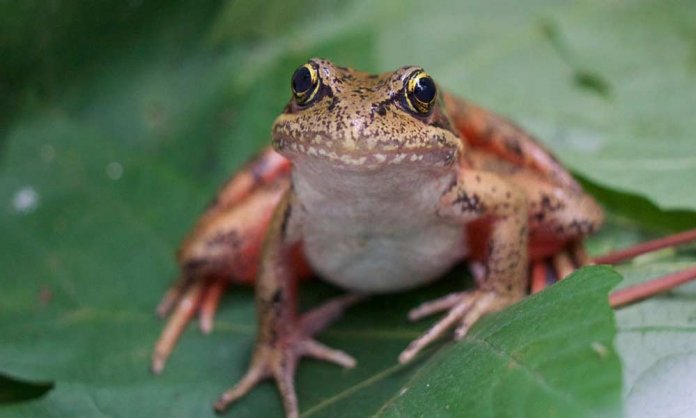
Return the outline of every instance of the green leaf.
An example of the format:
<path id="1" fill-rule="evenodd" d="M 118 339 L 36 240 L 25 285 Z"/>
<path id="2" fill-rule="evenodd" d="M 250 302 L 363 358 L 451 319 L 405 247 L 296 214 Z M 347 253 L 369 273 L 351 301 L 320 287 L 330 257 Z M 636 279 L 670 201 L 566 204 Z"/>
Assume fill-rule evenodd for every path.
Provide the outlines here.
<path id="1" fill-rule="evenodd" d="M 326 56 L 340 64 L 371 71 L 385 71 L 411 63 L 423 65 L 446 88 L 508 115 L 544 139 L 611 209 L 605 229 L 587 243 L 594 254 L 654 236 L 644 231 L 658 228 L 679 229 L 693 224 L 696 196 L 682 186 L 696 181 L 693 105 L 695 6 L 678 1 L 584 2 L 561 6 L 555 1 L 438 1 L 425 4 L 411 1 L 274 2 L 269 10 L 252 1 L 108 1 L 73 4 L 27 0 L 0 4 L 0 109 L 0 370 L 37 381 L 56 381 L 56 388 L 40 400 L 0 407 L 1 416 L 210 416 L 214 397 L 240 377 L 247 365 L 255 331 L 252 291 L 235 287 L 224 300 L 214 334 L 202 337 L 194 326 L 185 333 L 163 376 L 153 377 L 147 371 L 152 346 L 163 324 L 152 315 L 156 302 L 177 273 L 172 253 L 222 180 L 267 142 L 270 125 L 289 97 L 288 80 L 294 68 L 310 56 Z M 298 371 L 298 390 L 302 409 L 309 416 L 364 416 L 380 409 L 407 384 L 410 390 L 384 408 L 408 401 L 427 383 L 419 376 L 455 359 L 469 345 L 436 347 L 411 366 L 395 366 L 396 355 L 429 324 L 407 324 L 406 311 L 417 304 L 471 284 L 461 267 L 439 283 L 414 292 L 377 298 L 354 309 L 320 338 L 357 356 L 360 365 L 350 372 L 307 360 Z M 671 385 L 666 372 L 691 369 L 690 354 L 696 346 L 694 286 L 685 286 L 667 295 L 618 311 L 617 348 L 623 361 L 624 403 L 631 414 L 649 401 L 653 411 L 676 403 L 663 389 Z M 677 269 L 696 261 L 693 248 L 661 253 L 618 268 L 628 285 Z M 262 384 L 233 409 L 234 416 L 279 415 L 281 407 L 274 387 Z M 337 291 L 317 282 L 302 288 L 307 308 Z M 587 408 L 594 411 L 615 394 L 619 384 L 614 366 L 600 370 L 612 387 Z M 567 316 L 553 326 L 561 336 L 573 341 L 578 324 Z M 476 326 L 476 335 L 495 327 L 504 312 Z M 570 376 L 562 393 L 585 402 Z M 530 323 L 527 338 L 542 337 L 552 330 Z M 529 399 L 556 403 L 545 391 L 529 391 Z M 562 354 L 556 345 L 542 347 L 547 358 Z M 540 299 L 534 299 L 523 311 L 531 315 Z M 575 363 L 543 371 L 553 375 Z M 599 341 L 611 339 L 598 331 Z"/>
<path id="2" fill-rule="evenodd" d="M 475 327 L 466 339 L 437 353 L 379 410 L 378 416 L 459 416 L 463 413 L 479 417 L 539 417 L 550 416 L 579 417 L 620 416 L 620 363 L 613 346 L 615 331 L 612 312 L 606 301 L 607 293 L 621 278 L 607 267 L 592 267 L 580 270 L 564 281 L 498 314 L 489 316 Z M 568 324 L 573 324 L 572 337 L 567 332 Z"/>
<path id="3" fill-rule="evenodd" d="M 0 404 L 6 403 L 10 403 L 35 399 L 45 395 L 48 392 L 54 387 L 54 383 L 44 382 L 31 382 L 19 379 L 0 373 Z"/>

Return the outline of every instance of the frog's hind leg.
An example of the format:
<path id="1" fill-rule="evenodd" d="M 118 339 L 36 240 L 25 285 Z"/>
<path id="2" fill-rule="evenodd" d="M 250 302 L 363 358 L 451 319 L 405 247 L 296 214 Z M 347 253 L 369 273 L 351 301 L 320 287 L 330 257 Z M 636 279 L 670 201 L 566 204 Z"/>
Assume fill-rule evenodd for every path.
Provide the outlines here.
<path id="1" fill-rule="evenodd" d="M 161 372 L 179 337 L 195 314 L 199 314 L 201 330 L 206 334 L 212 330 L 214 316 L 221 298 L 230 283 L 250 284 L 254 282 L 259 262 L 262 242 L 267 230 L 273 211 L 289 186 L 289 163 L 282 157 L 268 149 L 224 185 L 213 204 L 208 208 L 184 242 L 177 255 L 182 275 L 168 290 L 157 307 L 158 315 L 169 318 L 155 346 L 152 362 L 152 370 L 156 373 Z"/>
<path id="2" fill-rule="evenodd" d="M 194 315 L 200 299 L 204 285 L 201 281 L 197 281 L 187 288 L 176 304 L 176 308 L 171 315 L 158 340 L 156 343 L 153 355 L 151 369 L 155 373 L 160 373 L 164 368 L 167 359 L 171 353 L 179 337 L 187 324 Z"/>
<path id="3" fill-rule="evenodd" d="M 679 233 L 640 243 L 630 247 L 608 253 L 592 258 L 587 255 L 581 241 L 576 242 L 567 249 L 556 254 L 550 258 L 533 261 L 530 270 L 530 293 L 536 293 L 542 290 L 547 286 L 566 277 L 558 267 L 560 258 L 572 262 L 573 266 L 571 271 L 589 264 L 617 264 L 631 259 L 640 255 L 666 248 L 692 243 L 696 240 L 696 228 Z M 696 279 L 696 267 L 692 267 L 656 278 L 614 292 L 610 296 L 610 305 L 615 308 L 627 305 L 666 291 Z"/>
<path id="4" fill-rule="evenodd" d="M 577 269 L 585 265 L 591 264 L 584 247 L 582 240 L 577 240 L 550 256 L 545 258 L 530 261 L 530 293 L 534 294 L 542 290 L 557 281 L 565 279 Z"/>

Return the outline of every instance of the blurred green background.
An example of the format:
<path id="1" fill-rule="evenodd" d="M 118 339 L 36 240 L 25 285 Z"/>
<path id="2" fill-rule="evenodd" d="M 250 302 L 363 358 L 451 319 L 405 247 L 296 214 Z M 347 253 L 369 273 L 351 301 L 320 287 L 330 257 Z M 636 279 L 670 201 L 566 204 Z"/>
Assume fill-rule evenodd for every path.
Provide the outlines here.
<path id="1" fill-rule="evenodd" d="M 0 2 L 0 372 L 29 379 L 57 381 L 56 389 L 39 401 L 0 407 L 0 416 L 200 416 L 209 413 L 212 400 L 244 370 L 253 338 L 254 325 L 251 289 L 236 289 L 224 300 L 218 328 L 209 338 L 189 329 L 163 376 L 155 378 L 146 373 L 150 350 L 161 325 L 151 312 L 177 270 L 172 255 L 178 243 L 223 180 L 268 141 L 271 122 L 289 98 L 289 78 L 295 68 L 311 56 L 327 57 L 339 64 L 377 73 L 408 64 L 422 65 L 444 87 L 514 119 L 549 145 L 611 211 L 607 228 L 588 243 L 594 254 L 672 230 L 696 226 L 696 117 L 696 4 L 692 1 L 383 1 L 117 1 L 83 2 L 25 0 Z M 631 417 L 677 414 L 696 393 L 696 384 L 688 378 L 696 368 L 695 287 L 687 286 L 668 295 L 617 312 L 617 348 L 622 359 L 623 401 Z M 374 397 L 373 403 L 350 411 L 356 416 L 372 415 L 401 385 L 397 378 L 390 387 L 382 380 L 401 348 L 427 324 L 407 325 L 403 315 L 411 305 L 459 286 L 462 269 L 443 283 L 419 293 L 373 301 L 336 326 L 345 331 L 328 337 L 351 344 L 362 365 L 353 374 L 313 364 L 300 377 L 300 404 L 317 416 L 336 416 L 363 389 Z M 628 284 L 683 267 L 696 259 L 693 248 L 667 251 L 620 268 Z M 250 416 L 280 411 L 272 386 L 259 387 L 236 411 Z M 316 283 L 306 294 L 309 304 L 335 291 Z M 330 395 L 347 391 L 342 405 L 315 409 Z M 312 381 L 336 381 L 338 375 L 346 381 L 313 391 Z M 368 323 L 372 337 L 351 332 Z M 393 338 L 379 338 L 379 330 L 398 330 Z M 385 319 L 378 327 L 371 318 L 376 314 Z M 571 339 L 573 317 L 565 325 Z M 605 317 L 603 324 L 611 329 L 613 318 Z"/>

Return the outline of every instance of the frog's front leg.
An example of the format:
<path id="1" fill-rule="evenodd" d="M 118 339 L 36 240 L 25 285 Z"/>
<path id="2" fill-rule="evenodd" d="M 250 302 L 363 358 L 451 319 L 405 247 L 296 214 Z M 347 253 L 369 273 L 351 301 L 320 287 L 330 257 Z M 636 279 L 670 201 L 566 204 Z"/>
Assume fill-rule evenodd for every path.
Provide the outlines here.
<path id="1" fill-rule="evenodd" d="M 447 314 L 428 331 L 409 345 L 400 355 L 399 360 L 403 363 L 409 361 L 423 348 L 452 328 L 455 328 L 455 339 L 461 339 L 475 322 L 487 313 L 499 310 L 521 299 L 525 293 L 526 284 L 528 231 L 527 230 L 527 204 L 525 194 L 513 184 L 492 173 L 462 169 L 455 184 L 444 194 L 439 203 L 438 214 L 443 217 L 464 225 L 481 218 L 490 218 L 491 229 L 486 246 L 486 252 L 483 271 L 476 290 L 448 295 L 443 298 L 425 304 L 409 313 L 412 320 L 436 312 L 449 310 Z M 482 237 L 470 236 L 469 240 L 483 239 Z"/>
<path id="2" fill-rule="evenodd" d="M 299 227 L 301 216 L 295 208 L 293 191 L 290 189 L 275 211 L 264 245 L 259 275 L 256 285 L 256 302 L 259 321 L 257 340 L 249 369 L 239 383 L 224 393 L 215 404 L 216 411 L 222 411 L 249 391 L 260 381 L 272 377 L 276 382 L 282 398 L 287 417 L 298 417 L 298 409 L 294 383 L 294 375 L 299 358 L 305 356 L 333 362 L 345 367 L 354 367 L 356 361 L 344 352 L 327 347 L 314 339 L 313 335 L 320 331 L 339 316 L 346 307 L 358 301 L 360 296 L 352 294 L 336 298 L 301 316 L 297 315 L 297 275 L 293 268 L 293 255 L 297 246 L 301 245 Z"/>

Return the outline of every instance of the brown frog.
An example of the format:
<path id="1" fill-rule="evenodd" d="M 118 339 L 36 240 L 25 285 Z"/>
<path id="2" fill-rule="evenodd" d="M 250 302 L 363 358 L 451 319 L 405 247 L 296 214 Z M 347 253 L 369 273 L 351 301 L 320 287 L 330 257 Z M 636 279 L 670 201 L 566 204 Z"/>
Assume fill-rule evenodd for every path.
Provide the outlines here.
<path id="1" fill-rule="evenodd" d="M 226 184 L 178 253 L 183 276 L 164 297 L 158 311 L 163 314 L 177 306 L 157 345 L 152 368 L 160 372 L 181 331 L 196 311 L 200 311 L 201 327 L 208 332 L 220 297 L 228 283 L 255 283 L 259 325 L 256 345 L 248 372 L 236 386 L 224 393 L 214 407 L 220 411 L 245 394 L 262 379 L 276 379 L 288 418 L 299 415 L 293 377 L 299 358 L 308 356 L 353 368 L 355 360 L 346 353 L 322 345 L 313 336 L 364 295 L 403 291 L 435 280 L 459 261 L 468 261 L 478 288 L 455 293 L 417 307 L 408 314 L 412 321 L 443 311 L 444 317 L 402 352 L 398 361 L 408 362 L 426 345 L 453 330 L 455 339 L 461 339 L 480 317 L 519 301 L 528 291 L 530 268 L 536 288 L 545 280 L 548 266 L 560 278 L 587 261 L 581 241 L 602 223 L 602 210 L 548 151 L 528 134 L 504 118 L 439 90 L 433 79 L 420 67 L 408 66 L 377 76 L 337 66 L 326 60 L 313 59 L 297 69 L 292 77 L 292 98 L 272 127 L 272 145 Z M 350 292 L 305 314 L 297 313 L 297 279 L 314 275 Z"/>

